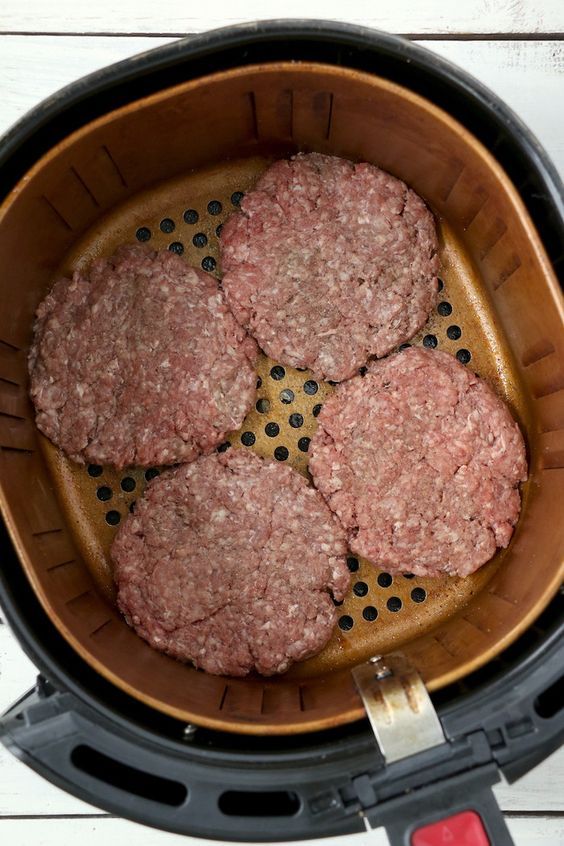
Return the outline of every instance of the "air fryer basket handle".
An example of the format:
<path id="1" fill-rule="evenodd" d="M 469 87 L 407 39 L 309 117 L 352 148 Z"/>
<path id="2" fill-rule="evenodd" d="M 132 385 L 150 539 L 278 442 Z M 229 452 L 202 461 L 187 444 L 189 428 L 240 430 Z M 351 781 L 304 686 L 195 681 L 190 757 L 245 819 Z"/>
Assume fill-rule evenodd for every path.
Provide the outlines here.
<path id="1" fill-rule="evenodd" d="M 378 812 L 378 824 L 385 823 L 391 846 L 421 846 L 462 843 L 472 846 L 508 846 L 512 841 L 490 787 L 499 780 L 498 769 L 489 756 L 489 748 L 480 750 L 479 741 L 476 749 L 483 754 L 476 767 L 469 767 L 461 762 L 456 769 L 430 771 L 428 783 L 419 784 L 416 789 L 400 791 L 383 803 L 376 801 L 373 813 Z M 451 750 L 439 718 L 419 672 L 401 652 L 376 656 L 354 668 L 352 675 L 364 705 L 380 751 L 391 771 L 406 763 L 420 761 L 429 756 L 439 759 Z M 370 823 L 371 813 L 365 810 L 365 815 Z"/>
<path id="2" fill-rule="evenodd" d="M 469 771 L 454 778 L 430 785 L 386 803 L 385 809 L 379 811 L 376 825 L 385 825 L 390 846 L 440 846 L 448 844 L 452 846 L 463 843 L 467 846 L 515 846 L 491 788 L 492 784 L 499 780 L 499 774 L 495 765 L 487 765 L 476 770 Z M 370 823 L 370 814 L 366 815 Z"/>

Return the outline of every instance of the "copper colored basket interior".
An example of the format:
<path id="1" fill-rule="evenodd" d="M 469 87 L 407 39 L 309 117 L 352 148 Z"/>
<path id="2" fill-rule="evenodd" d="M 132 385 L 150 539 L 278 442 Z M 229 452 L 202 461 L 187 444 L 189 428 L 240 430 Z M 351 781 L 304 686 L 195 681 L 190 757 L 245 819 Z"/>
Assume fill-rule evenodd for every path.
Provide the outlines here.
<path id="1" fill-rule="evenodd" d="M 400 649 L 417 665 L 430 690 L 461 678 L 490 659 L 529 625 L 553 595 L 562 577 L 561 503 L 564 478 L 564 370 L 562 305 L 553 274 L 537 235 L 509 179 L 482 146 L 448 115 L 409 91 L 372 75 L 319 65 L 278 64 L 221 73 L 169 89 L 107 115 L 64 140 L 32 168 L 0 210 L 1 311 L 0 316 L 0 478 L 3 512 L 29 579 L 56 626 L 86 661 L 111 681 L 144 702 L 188 722 L 240 732 L 285 733 L 318 729 L 358 719 L 363 712 L 349 668 L 372 655 Z M 108 548 L 117 526 L 145 485 L 145 472 L 134 467 L 126 472 L 72 464 L 36 432 L 27 392 L 26 357 L 35 309 L 56 276 L 136 239 L 182 252 L 188 261 L 217 273 L 217 228 L 271 160 L 301 148 L 373 162 L 403 179 L 427 200 L 437 217 L 441 233 L 441 304 L 414 341 L 454 353 L 493 385 L 510 406 L 526 435 L 531 477 L 523 489 L 523 511 L 510 547 L 469 579 L 390 576 L 362 560 L 348 559 L 353 575 L 351 591 L 339 610 L 339 624 L 327 649 L 279 678 L 237 680 L 210 676 L 156 653 L 130 630 L 115 608 Z M 315 429 L 317 408 L 333 387 L 263 357 L 259 361 L 257 402 L 240 431 L 229 436 L 232 446 L 279 458 L 307 474 L 307 440 Z"/>

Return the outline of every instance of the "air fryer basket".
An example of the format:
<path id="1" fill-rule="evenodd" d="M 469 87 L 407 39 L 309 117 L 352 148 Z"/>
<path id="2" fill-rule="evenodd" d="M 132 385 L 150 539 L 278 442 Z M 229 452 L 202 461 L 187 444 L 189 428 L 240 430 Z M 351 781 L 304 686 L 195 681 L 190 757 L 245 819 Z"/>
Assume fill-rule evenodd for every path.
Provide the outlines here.
<path id="1" fill-rule="evenodd" d="M 402 647 L 432 690 L 484 663 L 519 634 L 549 601 L 561 579 L 561 539 L 545 529 L 558 521 L 560 473 L 550 472 L 562 464 L 558 391 L 563 386 L 561 316 L 554 277 L 533 226 L 510 181 L 486 150 L 448 115 L 406 89 L 382 79 L 346 69 L 283 62 L 218 73 L 165 90 L 103 116 L 63 140 L 31 168 L 4 205 L 0 225 L 0 258 L 14 272 L 4 277 L 0 438 L 3 448 L 2 487 L 7 522 L 20 547 L 24 567 L 50 617 L 86 660 L 123 689 L 169 714 L 196 724 L 257 733 L 306 731 L 360 718 L 362 711 L 349 671 L 358 661 Z M 340 610 L 339 628 L 323 654 L 273 680 L 231 680 L 205 675 L 153 651 L 129 629 L 115 608 L 108 548 L 117 526 L 148 476 L 133 468 L 120 475 L 108 468 L 84 468 L 67 460 L 36 432 L 26 390 L 26 357 L 35 307 L 57 277 L 135 238 L 176 250 L 211 273 L 217 269 L 217 227 L 272 158 L 310 149 L 373 162 L 402 178 L 428 201 L 440 222 L 443 289 L 437 311 L 415 341 L 446 348 L 490 381 L 510 404 L 527 437 L 531 474 L 524 491 L 522 516 L 510 548 L 470 578 L 412 579 L 392 577 L 350 557 L 354 588 Z M 313 432 L 317 410 L 332 386 L 318 384 L 313 377 L 263 358 L 259 365 L 258 402 L 239 432 L 229 437 L 234 446 L 288 461 L 305 473 L 307 439 Z"/>

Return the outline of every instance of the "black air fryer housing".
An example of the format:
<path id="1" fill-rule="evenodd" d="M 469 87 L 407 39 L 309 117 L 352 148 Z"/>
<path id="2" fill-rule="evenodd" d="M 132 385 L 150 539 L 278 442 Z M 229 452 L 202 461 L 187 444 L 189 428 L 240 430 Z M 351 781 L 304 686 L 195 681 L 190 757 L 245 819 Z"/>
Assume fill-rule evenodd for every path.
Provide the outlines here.
<path id="1" fill-rule="evenodd" d="M 261 738 L 195 729 L 145 706 L 102 678 L 66 643 L 42 609 L 23 572 L 7 534 L 3 530 L 0 599 L 7 618 L 22 647 L 41 672 L 37 685 L 1 719 L 0 732 L 4 744 L 28 765 L 65 790 L 109 811 L 150 825 L 190 835 L 231 840 L 281 840 L 344 834 L 386 824 L 392 843 L 408 843 L 411 831 L 420 825 L 472 807 L 481 814 L 493 843 L 510 842 L 490 791 L 501 770 L 509 781 L 515 780 L 559 746 L 563 739 L 562 682 L 564 617 L 561 597 L 556 597 L 535 624 L 513 646 L 481 670 L 432 696 L 448 740 L 442 745 L 386 767 L 367 721 L 320 733 L 281 738 Z M 281 60 L 312 61 L 364 70 L 408 87 L 450 113 L 487 147 L 511 178 L 527 208 L 558 274 L 564 279 L 564 195 L 559 178 L 534 137 L 492 93 L 457 68 L 401 38 L 356 27 L 331 23 L 296 21 L 243 25 L 185 39 L 88 76 L 41 104 L 5 136 L 0 146 L 0 191 L 3 199 L 30 166 L 59 140 L 94 118 L 160 89 L 219 70 Z"/>

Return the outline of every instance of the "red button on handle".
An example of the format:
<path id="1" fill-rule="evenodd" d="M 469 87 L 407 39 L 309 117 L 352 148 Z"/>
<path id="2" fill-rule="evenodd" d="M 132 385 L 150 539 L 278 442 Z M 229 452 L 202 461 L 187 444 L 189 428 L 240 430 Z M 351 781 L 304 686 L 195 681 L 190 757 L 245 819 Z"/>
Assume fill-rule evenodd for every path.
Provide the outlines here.
<path id="1" fill-rule="evenodd" d="M 473 811 L 465 811 L 418 829 L 411 835 L 411 846 L 492 846 L 479 815 Z"/>

